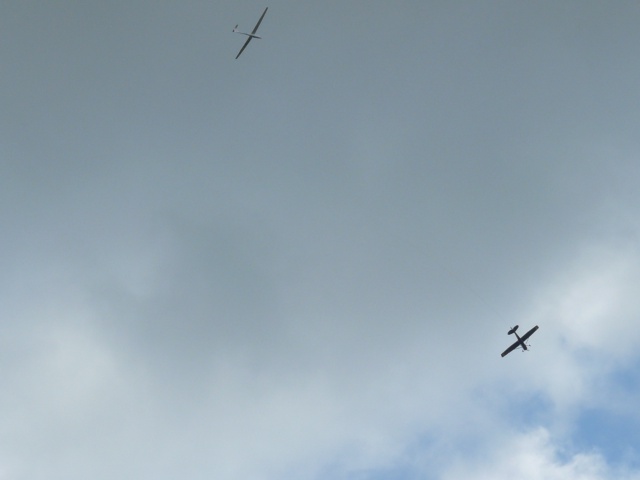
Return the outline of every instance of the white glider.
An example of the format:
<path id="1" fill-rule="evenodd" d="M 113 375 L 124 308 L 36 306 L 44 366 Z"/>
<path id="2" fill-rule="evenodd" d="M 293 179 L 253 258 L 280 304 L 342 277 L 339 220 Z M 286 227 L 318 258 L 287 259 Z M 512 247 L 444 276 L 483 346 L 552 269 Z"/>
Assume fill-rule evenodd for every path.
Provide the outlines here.
<path id="1" fill-rule="evenodd" d="M 246 41 L 236 57 L 236 60 L 240 56 L 249 43 L 253 38 L 261 39 L 261 37 L 256 35 L 255 34 L 259 27 L 269 7 L 266 7 L 263 13 L 254 28 L 252 32 L 250 33 L 241 32 L 237 30 L 238 26 L 237 24 L 233 30 L 233 32 L 248 36 Z"/>

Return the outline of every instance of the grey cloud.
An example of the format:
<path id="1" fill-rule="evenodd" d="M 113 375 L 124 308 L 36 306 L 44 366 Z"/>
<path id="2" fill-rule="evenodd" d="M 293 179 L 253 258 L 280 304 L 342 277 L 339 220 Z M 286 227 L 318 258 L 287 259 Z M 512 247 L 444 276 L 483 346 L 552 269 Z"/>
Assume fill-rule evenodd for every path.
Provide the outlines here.
<path id="1" fill-rule="evenodd" d="M 3 304 L 5 308 L 2 413 L 14 419 L 0 434 L 18 440 L 0 454 L 9 478 L 171 478 L 175 476 L 237 478 L 321 478 L 323 473 L 391 471 L 419 438 L 443 438 L 425 446 L 424 458 L 453 450 L 469 423 L 478 439 L 511 435 L 511 427 L 496 411 L 513 396 L 541 394 L 552 404 L 552 430 L 569 417 L 556 404 L 574 405 L 611 371 L 581 364 L 576 342 L 563 351 L 563 330 L 582 329 L 561 306 L 576 285 L 607 270 L 608 260 L 583 264 L 582 252 L 591 247 L 627 254 L 638 237 L 637 208 L 637 61 L 637 10 L 634 5 L 568 4 L 508 5 L 490 2 L 457 5 L 371 2 L 366 8 L 334 2 L 307 7 L 281 1 L 271 4 L 261 39 L 236 62 L 233 24 L 252 22 L 256 5 L 208 3 L 58 4 L 7 7 L 2 24 L 3 91 L 7 92 L 0 125 Z M 634 263 L 612 282 L 619 297 L 605 309 L 620 336 L 631 329 L 637 307 L 623 281 L 635 282 Z M 534 353 L 499 362 L 508 327 L 517 322 L 541 323 Z M 602 329 L 602 317 L 584 314 L 594 322 L 586 337 Z M 496 388 L 507 399 L 475 395 Z M 598 336 L 597 347 L 607 355 L 611 346 Z M 567 378 L 576 380 L 576 392 L 569 392 Z"/>

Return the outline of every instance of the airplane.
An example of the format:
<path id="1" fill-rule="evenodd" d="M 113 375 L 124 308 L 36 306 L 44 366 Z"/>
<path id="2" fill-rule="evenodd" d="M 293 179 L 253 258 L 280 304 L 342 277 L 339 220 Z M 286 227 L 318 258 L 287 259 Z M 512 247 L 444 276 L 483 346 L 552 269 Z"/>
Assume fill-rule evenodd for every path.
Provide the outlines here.
<path id="1" fill-rule="evenodd" d="M 240 56 L 249 43 L 253 38 L 261 39 L 261 37 L 256 35 L 255 34 L 263 19 L 269 7 L 266 7 L 264 11 L 251 33 L 247 33 L 243 32 L 237 30 L 238 25 L 236 25 L 233 30 L 234 33 L 238 33 L 244 35 L 248 37 L 246 41 L 237 55 L 236 59 Z"/>
<path id="2" fill-rule="evenodd" d="M 535 326 L 521 337 L 516 333 L 517 328 L 518 330 L 518 325 L 515 326 L 508 331 L 508 335 L 515 334 L 517 341 L 513 344 L 501 354 L 502 358 L 508 354 L 516 348 L 521 347 L 525 352 L 528 348 L 525 342 L 539 327 Z"/>

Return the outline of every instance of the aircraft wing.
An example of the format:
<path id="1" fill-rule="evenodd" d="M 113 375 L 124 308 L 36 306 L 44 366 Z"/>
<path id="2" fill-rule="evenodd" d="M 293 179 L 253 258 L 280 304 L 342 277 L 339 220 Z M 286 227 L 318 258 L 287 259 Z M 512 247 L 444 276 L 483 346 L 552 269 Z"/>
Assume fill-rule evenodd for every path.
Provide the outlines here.
<path id="1" fill-rule="evenodd" d="M 239 52 L 236 57 L 237 60 L 238 58 L 242 53 L 252 39 L 253 38 L 249 36 Z"/>
<path id="2" fill-rule="evenodd" d="M 268 9 L 268 7 L 266 7 L 264 11 L 256 25 L 251 33 L 254 34 L 255 34 L 259 27 Z"/>
<path id="3" fill-rule="evenodd" d="M 501 354 L 501 357 L 504 357 L 515 349 L 520 346 L 520 342 L 518 341 L 517 341 L 514 343 Z"/>
<path id="4" fill-rule="evenodd" d="M 536 326 L 534 327 L 521 337 L 521 341 L 525 341 L 540 327 Z"/>

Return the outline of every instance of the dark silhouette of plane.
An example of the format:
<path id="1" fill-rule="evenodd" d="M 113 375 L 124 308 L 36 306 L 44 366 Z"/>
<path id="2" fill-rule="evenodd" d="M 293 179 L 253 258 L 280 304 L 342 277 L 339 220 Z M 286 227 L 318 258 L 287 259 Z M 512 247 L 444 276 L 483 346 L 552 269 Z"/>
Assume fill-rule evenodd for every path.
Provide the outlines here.
<path id="1" fill-rule="evenodd" d="M 503 357 L 510 353 L 516 348 L 521 347 L 523 351 L 528 350 L 528 348 L 525 342 L 539 327 L 537 326 L 534 327 L 521 337 L 515 332 L 518 328 L 518 324 L 516 326 L 509 330 L 508 335 L 515 334 L 517 341 L 504 351 L 501 355 Z"/>
<path id="2" fill-rule="evenodd" d="M 233 30 L 234 33 L 238 33 L 244 35 L 248 37 L 246 41 L 237 55 L 236 59 L 241 55 L 244 50 L 253 38 L 260 39 L 262 38 L 256 34 L 257 31 L 268 9 L 268 6 L 264 11 L 251 33 L 247 33 L 237 30 L 238 26 L 237 24 Z"/>

